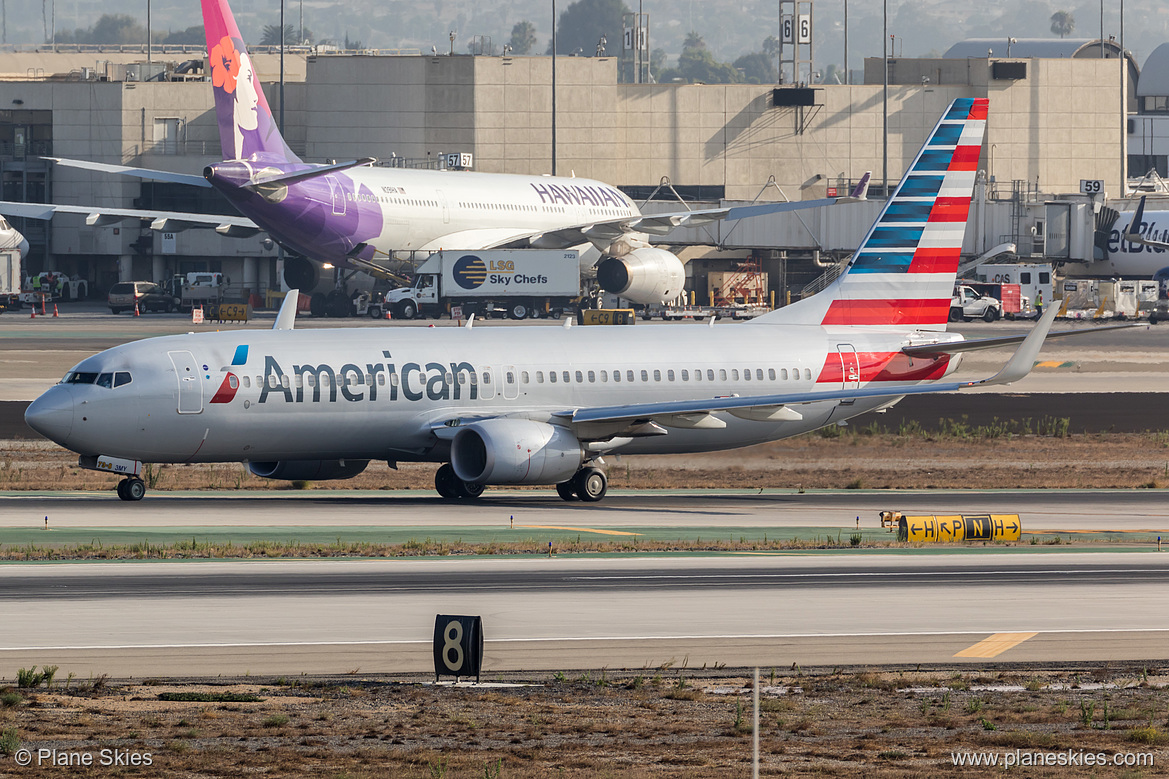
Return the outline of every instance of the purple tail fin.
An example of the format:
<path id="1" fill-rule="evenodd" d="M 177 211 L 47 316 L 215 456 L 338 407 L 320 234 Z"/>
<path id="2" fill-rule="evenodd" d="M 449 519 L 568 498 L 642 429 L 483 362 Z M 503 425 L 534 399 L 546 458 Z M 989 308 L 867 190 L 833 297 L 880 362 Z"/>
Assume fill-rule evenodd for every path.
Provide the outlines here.
<path id="1" fill-rule="evenodd" d="M 201 0 L 222 150 L 225 159 L 244 159 L 265 162 L 301 162 L 284 141 L 274 120 L 248 52 L 226 0 Z"/>
<path id="2" fill-rule="evenodd" d="M 850 194 L 850 197 L 855 199 L 862 200 L 867 199 L 867 193 L 871 176 L 871 171 L 866 171 L 856 186 Z"/>

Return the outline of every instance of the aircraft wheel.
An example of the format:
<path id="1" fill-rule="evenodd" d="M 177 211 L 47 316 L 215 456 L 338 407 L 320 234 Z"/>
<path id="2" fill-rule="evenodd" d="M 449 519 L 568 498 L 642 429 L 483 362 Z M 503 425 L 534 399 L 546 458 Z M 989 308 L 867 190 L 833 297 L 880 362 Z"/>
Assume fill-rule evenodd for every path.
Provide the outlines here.
<path id="1" fill-rule="evenodd" d="M 583 502 L 597 502 L 603 498 L 607 490 L 607 478 L 603 471 L 594 467 L 586 467 L 577 472 L 572 481 L 576 493 Z"/>
<path id="2" fill-rule="evenodd" d="M 327 315 L 328 305 L 327 296 L 323 293 L 315 293 L 310 296 L 310 314 L 314 317 L 323 317 Z"/>
<path id="3" fill-rule="evenodd" d="M 474 500 L 479 498 L 485 489 L 485 485 L 473 482 L 467 482 L 456 478 L 457 492 L 457 498 L 468 500 Z"/>
<path id="4" fill-rule="evenodd" d="M 141 478 L 131 477 L 121 481 L 118 486 L 118 494 L 121 499 L 125 501 L 138 501 L 142 500 L 146 492 L 146 486 Z"/>
<path id="5" fill-rule="evenodd" d="M 458 486 L 459 481 L 455 473 L 451 464 L 447 463 L 440 466 L 435 475 L 435 487 L 442 498 L 449 500 L 454 500 L 460 497 Z"/>
<path id="6" fill-rule="evenodd" d="M 556 491 L 560 498 L 566 501 L 573 501 L 577 499 L 575 489 L 572 480 L 556 484 Z"/>
<path id="7" fill-rule="evenodd" d="M 330 317 L 339 318 L 345 318 L 349 316 L 351 312 L 351 302 L 341 290 L 334 290 L 326 295 L 326 312 Z"/>

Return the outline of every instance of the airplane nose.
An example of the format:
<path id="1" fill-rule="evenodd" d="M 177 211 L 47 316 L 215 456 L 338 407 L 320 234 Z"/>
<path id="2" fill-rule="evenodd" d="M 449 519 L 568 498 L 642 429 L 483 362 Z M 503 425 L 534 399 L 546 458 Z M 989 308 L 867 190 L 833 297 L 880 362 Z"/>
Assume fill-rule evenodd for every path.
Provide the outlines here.
<path id="1" fill-rule="evenodd" d="M 63 444 L 70 434 L 74 418 L 74 404 L 70 392 L 64 387 L 58 386 L 50 389 L 30 404 L 25 413 L 25 421 L 34 430 L 57 443 Z"/>

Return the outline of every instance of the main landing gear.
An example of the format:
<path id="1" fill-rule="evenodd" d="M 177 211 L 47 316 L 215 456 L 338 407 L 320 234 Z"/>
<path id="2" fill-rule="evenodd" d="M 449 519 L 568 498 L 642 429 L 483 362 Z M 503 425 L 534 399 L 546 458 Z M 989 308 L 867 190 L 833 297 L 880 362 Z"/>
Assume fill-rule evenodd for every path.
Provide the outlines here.
<path id="1" fill-rule="evenodd" d="M 144 481 L 137 477 L 128 477 L 119 482 L 117 489 L 117 493 L 120 499 L 124 501 L 140 501 L 145 496 L 146 488 Z"/>
<path id="2" fill-rule="evenodd" d="M 450 500 L 470 500 L 479 498 L 484 490 L 484 485 L 471 482 L 466 482 L 459 478 L 450 463 L 446 463 L 439 468 L 435 476 L 435 488 L 443 498 Z"/>
<path id="3" fill-rule="evenodd" d="M 557 494 L 565 501 L 571 501 L 578 498 L 586 502 L 596 502 L 601 500 L 607 492 L 607 477 L 601 469 L 591 466 L 580 469 L 570 480 L 556 485 Z"/>

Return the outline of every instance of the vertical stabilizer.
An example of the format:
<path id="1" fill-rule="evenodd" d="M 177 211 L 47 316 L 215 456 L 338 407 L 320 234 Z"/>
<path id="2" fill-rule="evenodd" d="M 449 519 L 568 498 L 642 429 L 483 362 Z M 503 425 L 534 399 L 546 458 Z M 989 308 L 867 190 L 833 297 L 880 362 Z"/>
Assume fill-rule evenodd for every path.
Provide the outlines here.
<path id="1" fill-rule="evenodd" d="M 757 322 L 881 326 L 935 330 L 945 330 L 985 131 L 988 102 L 986 98 L 965 98 L 954 100 L 929 136 L 841 276 L 816 295 L 753 320 Z"/>
<path id="2" fill-rule="evenodd" d="M 226 0 L 201 0 L 208 54 L 223 156 L 227 160 L 244 159 L 265 162 L 299 162 L 282 137 L 272 115 L 250 57 Z"/>

